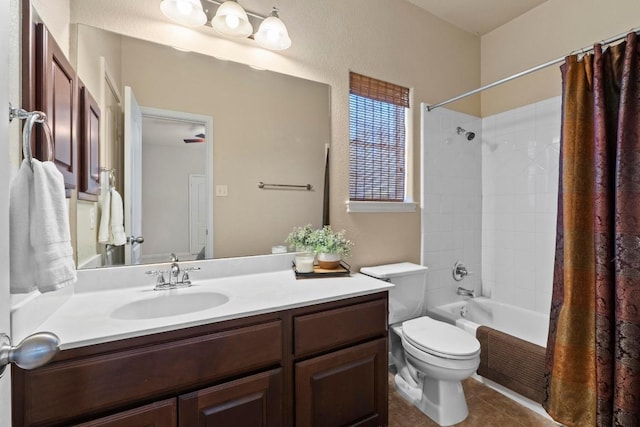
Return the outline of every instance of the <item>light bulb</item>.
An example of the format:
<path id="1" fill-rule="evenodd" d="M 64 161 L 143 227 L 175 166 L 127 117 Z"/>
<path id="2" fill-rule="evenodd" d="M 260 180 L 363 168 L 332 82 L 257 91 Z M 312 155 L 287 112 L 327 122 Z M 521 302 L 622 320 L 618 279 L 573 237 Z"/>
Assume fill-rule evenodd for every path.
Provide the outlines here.
<path id="1" fill-rule="evenodd" d="M 225 21 L 228 27 L 232 29 L 236 29 L 239 25 L 240 21 L 238 17 L 235 15 L 226 15 L 225 17 Z"/>
<path id="2" fill-rule="evenodd" d="M 279 36 L 279 32 L 273 29 L 269 29 L 266 33 L 266 35 L 267 39 L 271 42 L 275 42 L 278 40 Z"/>
<path id="3" fill-rule="evenodd" d="M 182 0 L 178 0 L 176 3 L 176 7 L 179 13 L 180 13 L 184 15 L 188 15 L 192 12 L 193 8 L 192 4 L 190 2 Z"/>
<path id="4" fill-rule="evenodd" d="M 219 6 L 211 22 L 212 27 L 219 33 L 226 36 L 235 37 L 247 37 L 253 32 L 253 28 L 244 9 L 235 0 L 227 0 Z"/>
<path id="5" fill-rule="evenodd" d="M 202 25 L 206 22 L 207 17 L 203 10 L 202 6 L 199 0 L 161 0 L 160 8 L 164 15 L 179 24 L 193 27 Z"/>
<path id="6" fill-rule="evenodd" d="M 288 35 L 288 32 L 284 23 L 278 17 L 277 9 L 274 7 L 270 16 L 264 19 L 254 37 L 256 41 L 260 46 L 273 50 L 283 50 L 289 48 L 291 44 L 291 40 Z"/>

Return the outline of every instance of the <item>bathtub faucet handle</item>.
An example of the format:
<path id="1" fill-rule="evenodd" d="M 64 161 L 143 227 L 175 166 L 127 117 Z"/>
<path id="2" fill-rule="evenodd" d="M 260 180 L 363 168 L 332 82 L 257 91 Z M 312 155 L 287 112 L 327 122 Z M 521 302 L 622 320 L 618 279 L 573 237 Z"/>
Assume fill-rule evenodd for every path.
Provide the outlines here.
<path id="1" fill-rule="evenodd" d="M 460 261 L 457 261 L 454 265 L 453 272 L 453 276 L 454 280 L 459 281 L 460 281 L 465 277 L 471 274 L 472 274 L 472 272 L 467 270 L 466 266 Z"/>

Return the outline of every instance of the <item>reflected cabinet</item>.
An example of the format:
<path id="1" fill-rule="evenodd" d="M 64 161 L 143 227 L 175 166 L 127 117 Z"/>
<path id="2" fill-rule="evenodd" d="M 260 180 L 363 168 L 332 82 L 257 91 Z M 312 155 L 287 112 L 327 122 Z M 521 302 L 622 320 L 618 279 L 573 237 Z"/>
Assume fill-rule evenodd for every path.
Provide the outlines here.
<path id="1" fill-rule="evenodd" d="M 32 68 L 25 74 L 32 75 L 33 79 L 24 78 L 25 86 L 31 86 L 29 94 L 33 93 L 33 107 L 27 108 L 45 112 L 52 138 L 50 142 L 41 125 L 35 133 L 35 153 L 37 159 L 53 161 L 63 176 L 66 195 L 70 198 L 72 190 L 78 190 L 78 198 L 84 200 L 97 201 L 99 193 L 100 110 L 93 96 L 79 79 L 74 69 L 62 50 L 43 23 L 35 24 L 32 50 L 34 60 L 27 64 Z"/>

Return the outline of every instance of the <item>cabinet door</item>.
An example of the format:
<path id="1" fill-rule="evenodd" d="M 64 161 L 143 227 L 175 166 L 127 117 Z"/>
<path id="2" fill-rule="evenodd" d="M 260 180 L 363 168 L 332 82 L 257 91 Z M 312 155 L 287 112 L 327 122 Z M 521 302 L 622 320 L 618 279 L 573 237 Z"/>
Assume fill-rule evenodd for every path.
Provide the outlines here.
<path id="1" fill-rule="evenodd" d="M 78 85 L 80 96 L 80 105 L 81 115 L 80 119 L 81 129 L 79 133 L 79 146 L 80 170 L 78 194 L 78 200 L 97 201 L 100 189 L 99 178 L 100 125 L 100 110 L 97 103 L 85 85 L 78 78 Z"/>
<path id="2" fill-rule="evenodd" d="M 283 389 L 282 368 L 270 371 L 208 388 L 179 397 L 179 427 L 233 426 L 238 427 L 256 427 L 279 426 L 283 425 Z"/>
<path id="3" fill-rule="evenodd" d="M 77 80 L 75 71 L 54 39 L 43 24 L 36 24 L 36 108 L 46 113 L 54 141 L 53 154 L 49 146 L 44 131 L 34 132 L 37 136 L 36 155 L 37 159 L 52 159 L 64 177 L 65 188 L 69 198 L 71 190 L 76 188 L 77 176 L 77 159 L 78 105 Z"/>
<path id="4" fill-rule="evenodd" d="M 387 343 L 385 338 L 369 342 L 297 363 L 295 367 L 296 426 L 326 427 L 345 426 L 374 426 L 387 425 Z"/>
<path id="5" fill-rule="evenodd" d="M 88 422 L 76 425 L 75 427 L 175 427 L 177 422 L 176 399 L 172 398 L 163 401 L 157 402 L 137 408 Z"/>

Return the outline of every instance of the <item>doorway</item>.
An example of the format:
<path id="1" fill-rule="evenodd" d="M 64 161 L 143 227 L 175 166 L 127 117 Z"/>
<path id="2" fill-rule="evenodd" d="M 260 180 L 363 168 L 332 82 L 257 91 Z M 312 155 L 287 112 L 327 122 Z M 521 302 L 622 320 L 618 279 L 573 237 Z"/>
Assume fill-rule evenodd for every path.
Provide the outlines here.
<path id="1" fill-rule="evenodd" d="M 181 260 L 213 258 L 213 197 L 211 197 L 213 166 L 211 135 L 213 126 L 211 117 L 182 112 L 141 107 L 142 119 L 142 227 L 145 240 L 141 248 L 141 263 L 167 262 L 173 252 Z M 192 211 L 193 205 L 192 176 L 201 175 L 200 190 L 200 215 L 194 215 Z"/>

